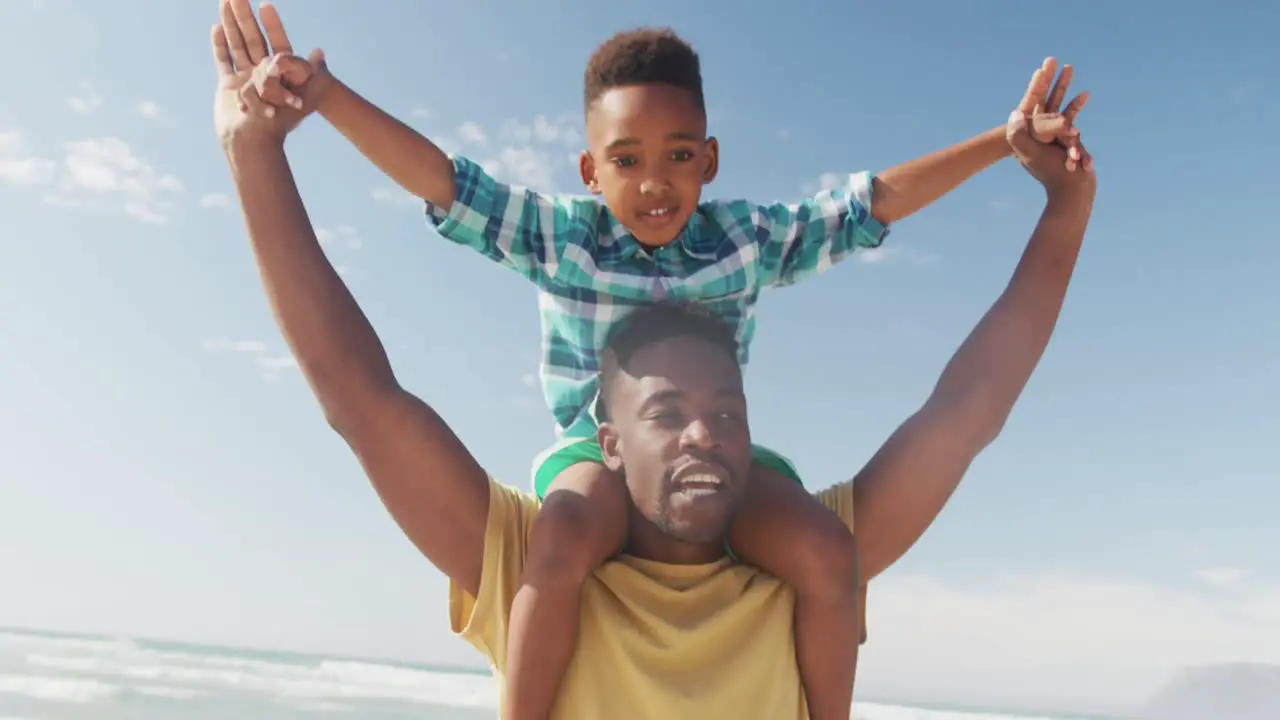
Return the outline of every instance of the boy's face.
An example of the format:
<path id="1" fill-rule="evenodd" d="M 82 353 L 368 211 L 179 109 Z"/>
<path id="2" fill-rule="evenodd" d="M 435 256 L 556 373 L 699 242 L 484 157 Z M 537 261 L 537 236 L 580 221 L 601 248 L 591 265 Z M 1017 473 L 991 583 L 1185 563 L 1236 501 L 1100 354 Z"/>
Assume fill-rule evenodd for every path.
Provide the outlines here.
<path id="1" fill-rule="evenodd" d="M 697 206 L 703 185 L 713 180 L 718 168 L 718 141 L 706 136 L 706 117 L 687 90 L 668 85 L 650 84 L 611 88 L 590 106 L 586 118 L 587 148 L 579 159 L 582 179 L 592 193 L 601 195 L 611 212 L 644 246 L 657 247 L 670 243 L 681 233 Z"/>

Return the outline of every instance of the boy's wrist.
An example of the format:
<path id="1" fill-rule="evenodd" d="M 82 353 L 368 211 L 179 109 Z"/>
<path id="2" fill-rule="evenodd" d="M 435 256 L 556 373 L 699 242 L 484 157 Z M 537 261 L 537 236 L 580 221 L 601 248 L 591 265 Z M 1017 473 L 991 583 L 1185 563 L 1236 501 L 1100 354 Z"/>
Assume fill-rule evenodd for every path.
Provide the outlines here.
<path id="1" fill-rule="evenodd" d="M 999 125 L 986 132 L 982 136 L 986 144 L 989 144 L 994 154 L 998 155 L 997 160 L 1012 156 L 1013 152 L 1012 147 L 1008 142 L 1006 129 L 1006 125 Z"/>
<path id="2" fill-rule="evenodd" d="M 316 112 L 323 116 L 332 111 L 335 106 L 342 103 L 343 96 L 350 96 L 351 92 L 350 88 L 334 76 L 330 74 L 326 79 L 329 85 L 320 96 L 318 103 L 316 107 Z"/>

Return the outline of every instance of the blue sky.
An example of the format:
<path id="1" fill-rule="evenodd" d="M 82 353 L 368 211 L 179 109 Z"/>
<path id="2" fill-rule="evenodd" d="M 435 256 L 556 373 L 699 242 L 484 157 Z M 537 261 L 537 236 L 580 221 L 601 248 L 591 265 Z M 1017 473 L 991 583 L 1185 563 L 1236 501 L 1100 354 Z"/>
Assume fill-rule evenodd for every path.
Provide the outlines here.
<path id="1" fill-rule="evenodd" d="M 1181 664 L 1241 659 L 1280 660 L 1280 532 L 1269 522 L 1280 499 L 1280 464 L 1264 438 L 1279 436 L 1280 248 L 1268 211 L 1274 202 L 1280 94 L 1267 41 L 1280 9 L 1255 4 L 1127 3 L 1076 12 L 1038 3 L 650 2 L 636 8 L 563 0 L 538 3 L 279 2 L 296 48 L 324 47 L 337 75 L 449 148 L 495 164 L 500 177 L 576 193 L 571 157 L 580 149 L 580 73 L 587 54 L 613 31 L 640 24 L 674 25 L 702 54 L 712 129 L 723 142 L 722 173 L 708 195 L 795 199 L 818 186 L 824 173 L 889 167 L 1001 123 L 1045 54 L 1070 62 L 1093 99 L 1080 122 L 1100 175 L 1095 216 L 1058 333 L 1003 436 L 975 465 L 950 507 L 918 547 L 873 587 L 861 688 L 901 698 L 1117 707 L 1142 697 Z M 210 121 L 212 80 L 207 37 L 216 3 L 0 2 L 0 63 L 12 69 L 0 115 L 0 565 L 0 624 L 116 632 L 271 647 L 474 664 L 479 658 L 446 631 L 444 579 L 398 534 L 343 444 L 326 426 L 269 317 Z M 749 382 L 755 436 L 793 456 L 813 488 L 848 478 L 926 395 L 951 352 L 1002 288 L 1040 211 L 1042 191 L 1008 160 L 896 228 L 886 248 L 763 299 Z M 419 212 L 317 116 L 303 126 L 288 146 L 310 213 L 409 387 L 435 405 L 493 474 L 525 486 L 531 457 L 551 440 L 552 422 L 533 383 L 539 346 L 534 290 L 517 276 L 431 234 Z M 1249 24 L 1219 30 L 1221 18 L 1249 16 Z"/>

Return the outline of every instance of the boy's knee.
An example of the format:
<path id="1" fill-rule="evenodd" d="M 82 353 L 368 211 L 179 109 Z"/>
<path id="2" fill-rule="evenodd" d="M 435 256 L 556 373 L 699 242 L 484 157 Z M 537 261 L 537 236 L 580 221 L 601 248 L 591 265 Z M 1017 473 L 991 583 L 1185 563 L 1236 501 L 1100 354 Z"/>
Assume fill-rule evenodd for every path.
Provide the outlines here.
<path id="1" fill-rule="evenodd" d="M 808 596 L 817 596 L 828 599 L 843 599 L 856 597 L 858 586 L 858 558 L 855 538 L 839 517 L 832 513 L 822 521 L 811 523 L 797 529 L 792 537 L 795 543 L 796 575 L 795 588 L 798 593 Z"/>
<path id="2" fill-rule="evenodd" d="M 590 494 L 568 489 L 553 489 L 545 498 L 532 526 L 526 571 L 544 582 L 556 584 L 580 584 L 591 571 L 615 552 L 620 541 L 617 529 L 625 525 L 614 518 L 612 493 L 596 492 Z"/>

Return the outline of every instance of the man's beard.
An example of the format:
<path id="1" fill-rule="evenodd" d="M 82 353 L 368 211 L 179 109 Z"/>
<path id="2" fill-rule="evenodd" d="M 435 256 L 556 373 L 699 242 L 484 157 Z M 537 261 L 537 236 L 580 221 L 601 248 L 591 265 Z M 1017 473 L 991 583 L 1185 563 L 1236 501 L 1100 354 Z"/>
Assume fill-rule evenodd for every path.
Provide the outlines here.
<path id="1" fill-rule="evenodd" d="M 668 470 L 664 475 L 662 489 L 659 499 L 657 517 L 651 521 L 666 535 L 681 542 L 692 544 L 707 544 L 721 541 L 725 539 L 739 508 L 740 502 L 732 502 L 721 523 L 680 524 L 676 521 L 672 507 L 672 497 L 675 491 L 675 485 L 672 475 L 672 471 Z"/>

